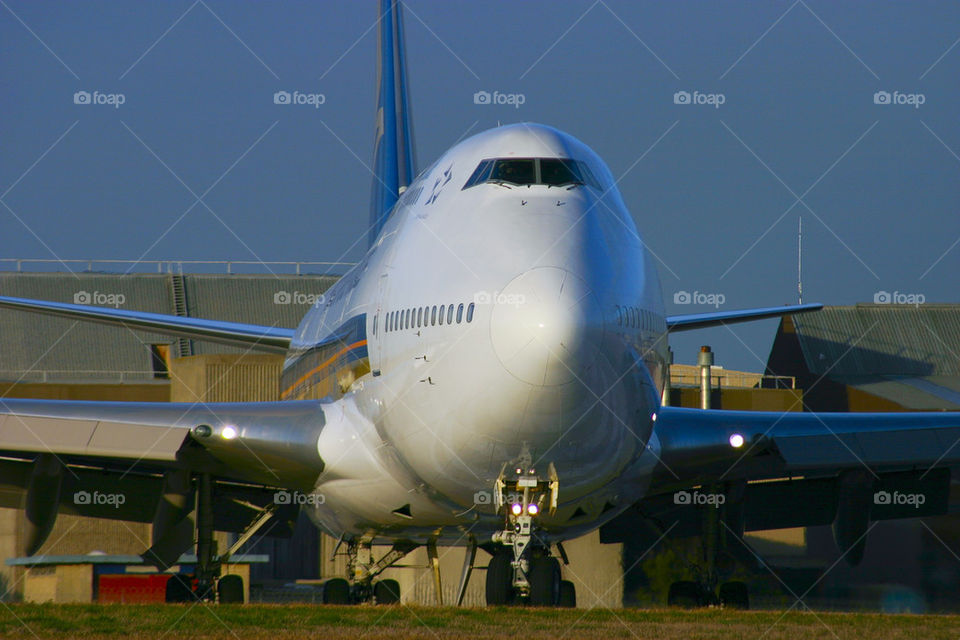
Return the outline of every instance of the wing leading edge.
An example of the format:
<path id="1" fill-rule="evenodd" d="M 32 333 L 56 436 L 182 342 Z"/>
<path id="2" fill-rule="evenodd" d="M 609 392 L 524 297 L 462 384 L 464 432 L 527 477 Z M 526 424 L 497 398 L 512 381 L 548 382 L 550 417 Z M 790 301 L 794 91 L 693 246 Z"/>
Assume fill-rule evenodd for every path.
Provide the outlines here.
<path id="1" fill-rule="evenodd" d="M 663 475 L 684 483 L 742 479 L 751 480 L 803 475 L 829 475 L 852 469 L 878 474 L 902 470 L 923 470 L 960 465 L 960 412 L 859 413 L 767 412 L 688 409 L 661 406 L 656 423 L 664 466 L 671 469 Z"/>
<path id="2" fill-rule="evenodd" d="M 666 320 L 667 327 L 670 332 L 678 332 L 728 324 L 758 320 L 821 310 L 824 306 L 819 303 L 808 303 L 810 304 L 789 305 L 742 310 L 668 316 Z"/>
<path id="3" fill-rule="evenodd" d="M 242 346 L 261 351 L 286 353 L 294 334 L 294 329 L 177 316 L 130 310 L 96 307 L 85 305 L 0 296 L 0 307 L 116 326 L 120 326 L 173 336 L 220 343 L 235 346 Z"/>

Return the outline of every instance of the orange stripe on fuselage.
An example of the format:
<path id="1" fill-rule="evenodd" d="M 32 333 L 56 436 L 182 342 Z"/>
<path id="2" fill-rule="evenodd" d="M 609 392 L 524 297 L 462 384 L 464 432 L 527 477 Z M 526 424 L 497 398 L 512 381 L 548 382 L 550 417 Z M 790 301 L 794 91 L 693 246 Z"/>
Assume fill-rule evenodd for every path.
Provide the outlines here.
<path id="1" fill-rule="evenodd" d="M 353 349 L 367 345 L 367 340 L 361 340 L 345 347 L 330 357 L 322 363 L 305 374 L 281 393 L 281 397 L 284 397 L 301 384 L 331 364 L 335 360 Z"/>

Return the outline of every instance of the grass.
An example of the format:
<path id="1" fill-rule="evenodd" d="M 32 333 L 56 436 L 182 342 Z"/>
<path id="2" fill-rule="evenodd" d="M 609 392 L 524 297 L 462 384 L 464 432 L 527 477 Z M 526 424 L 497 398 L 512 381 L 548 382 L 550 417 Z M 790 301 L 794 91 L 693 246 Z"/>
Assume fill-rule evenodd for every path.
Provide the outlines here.
<path id="1" fill-rule="evenodd" d="M 455 608 L 282 605 L 99 605 L 13 604 L 0 608 L 0 638 L 183 638 L 266 639 L 309 638 L 337 639 L 418 638 L 441 640 L 457 638 L 578 638 L 697 639 L 760 639 L 769 640 L 869 638 L 879 640 L 957 639 L 960 634 L 960 616 L 930 616 L 821 612 L 735 612 L 710 609 L 693 611 L 659 609 L 573 610 L 522 608 L 459 609 Z"/>

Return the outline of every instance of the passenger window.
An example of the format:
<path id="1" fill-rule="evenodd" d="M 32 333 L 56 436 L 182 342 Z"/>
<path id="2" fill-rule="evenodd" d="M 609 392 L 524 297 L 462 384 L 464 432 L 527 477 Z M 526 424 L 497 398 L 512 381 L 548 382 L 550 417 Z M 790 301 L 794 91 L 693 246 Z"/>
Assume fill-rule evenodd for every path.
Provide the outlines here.
<path id="1" fill-rule="evenodd" d="M 444 323 L 445 305 L 441 305 L 439 309 L 438 321 L 440 325 L 443 325 Z"/>
<path id="2" fill-rule="evenodd" d="M 622 320 L 621 307 L 618 305 L 616 305 L 616 314 L 617 322 L 618 326 L 622 326 Z"/>
<path id="3" fill-rule="evenodd" d="M 475 305 L 474 303 L 470 303 L 467 309 L 466 322 L 468 323 L 472 322 L 474 311 Z"/>
<path id="4" fill-rule="evenodd" d="M 432 308 L 431 315 L 431 323 L 430 321 L 431 326 L 435 326 L 436 325 L 437 315 L 437 307 L 435 304 Z"/>
<path id="5" fill-rule="evenodd" d="M 411 318 L 410 318 L 412 310 L 408 309 L 405 314 L 405 319 L 404 328 L 406 329 L 410 328 L 410 322 Z"/>
<path id="6" fill-rule="evenodd" d="M 418 328 L 422 326 L 423 312 L 423 308 L 421 307 L 417 309 L 416 326 Z"/>
<path id="7" fill-rule="evenodd" d="M 457 324 L 460 324 L 462 320 L 463 314 L 464 305 L 462 303 L 458 305 L 457 311 L 457 315 L 456 320 Z"/>
<path id="8" fill-rule="evenodd" d="M 447 317 L 447 323 L 448 325 L 453 323 L 454 305 L 450 304 L 448 308 Z"/>

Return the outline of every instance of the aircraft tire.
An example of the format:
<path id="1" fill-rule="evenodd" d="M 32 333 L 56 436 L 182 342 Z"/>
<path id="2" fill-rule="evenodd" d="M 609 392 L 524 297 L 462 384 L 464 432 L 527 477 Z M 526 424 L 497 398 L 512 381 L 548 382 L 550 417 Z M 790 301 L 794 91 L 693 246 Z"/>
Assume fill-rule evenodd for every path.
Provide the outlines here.
<path id="1" fill-rule="evenodd" d="M 350 586 L 346 579 L 340 578 L 333 578 L 326 581 L 323 585 L 323 604 L 338 605 L 347 605 L 351 603 L 350 594 Z"/>
<path id="2" fill-rule="evenodd" d="M 498 552 L 493 555 L 487 568 L 485 590 L 487 606 L 501 606 L 510 604 L 513 600 L 513 571 L 511 563 L 511 555 L 506 552 Z"/>
<path id="3" fill-rule="evenodd" d="M 383 605 L 391 605 L 400 602 L 400 587 L 398 582 L 393 579 L 386 579 L 374 583 L 373 591 L 376 604 Z"/>
<path id="4" fill-rule="evenodd" d="M 561 590 L 561 572 L 559 563 L 555 557 L 534 557 L 530 563 L 530 575 L 528 576 L 530 584 L 530 604 L 534 606 L 549 607 L 558 605 L 560 601 Z"/>
<path id="5" fill-rule="evenodd" d="M 749 607 L 749 592 L 745 583 L 738 581 L 724 582 L 720 587 L 719 592 L 719 598 L 722 605 L 726 608 L 747 610 Z"/>
<path id="6" fill-rule="evenodd" d="M 575 585 L 570 580 L 561 581 L 560 589 L 559 606 L 565 608 L 576 608 L 576 592 Z"/>
<path id="7" fill-rule="evenodd" d="M 241 576 L 234 574 L 229 574 L 220 578 L 217 583 L 218 601 L 222 604 L 244 604 L 244 589 L 243 580 Z"/>

